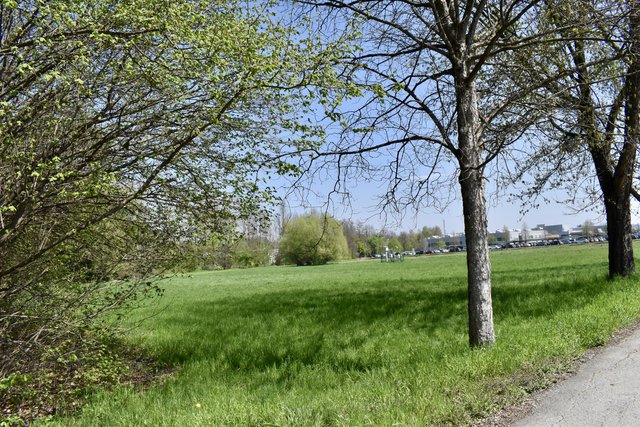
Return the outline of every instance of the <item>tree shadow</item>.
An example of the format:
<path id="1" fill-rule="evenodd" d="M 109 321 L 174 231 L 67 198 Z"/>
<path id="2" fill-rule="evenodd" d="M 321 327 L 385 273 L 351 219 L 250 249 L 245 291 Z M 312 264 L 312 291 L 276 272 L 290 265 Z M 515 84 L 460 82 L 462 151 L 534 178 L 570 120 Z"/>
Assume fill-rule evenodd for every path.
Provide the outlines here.
<path id="1" fill-rule="evenodd" d="M 235 371 L 259 371 L 287 364 L 312 365 L 320 363 L 328 364 L 338 370 L 365 371 L 385 363 L 384 357 L 376 353 L 388 338 L 400 330 L 428 342 L 436 337 L 461 341 L 467 332 L 466 282 L 458 278 L 431 280 L 377 281 L 355 288 L 286 290 L 250 296 L 224 298 L 216 301 L 193 302 L 181 312 L 173 311 L 156 319 L 157 327 L 167 329 L 168 335 L 156 350 L 161 361 L 172 364 L 183 364 L 203 360 L 214 360 Z M 494 274 L 493 302 L 496 322 L 525 322 L 534 318 L 553 315 L 568 310 L 576 310 L 588 303 L 590 298 L 607 290 L 602 278 L 580 276 L 577 270 L 567 274 L 566 267 L 550 268 L 541 267 Z"/>

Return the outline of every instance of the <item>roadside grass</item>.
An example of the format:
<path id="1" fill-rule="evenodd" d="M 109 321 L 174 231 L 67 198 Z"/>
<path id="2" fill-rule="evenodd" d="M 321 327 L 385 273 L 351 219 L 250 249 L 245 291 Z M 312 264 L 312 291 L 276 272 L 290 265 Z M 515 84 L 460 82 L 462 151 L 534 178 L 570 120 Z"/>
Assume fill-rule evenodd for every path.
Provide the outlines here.
<path id="1" fill-rule="evenodd" d="M 640 319 L 640 279 L 607 281 L 606 245 L 583 245 L 568 247 L 534 248 L 492 253 L 494 313 L 498 343 L 490 349 L 472 350 L 468 347 L 466 315 L 466 276 L 465 253 L 407 259 L 404 263 L 352 262 L 314 267 L 277 267 L 198 273 L 166 280 L 163 307 L 148 307 L 127 318 L 130 325 L 154 315 L 129 332 L 129 341 L 142 346 L 162 362 L 179 368 L 173 376 L 142 391 L 125 385 L 94 394 L 78 416 L 47 419 L 47 424 L 77 426 L 239 426 L 468 425 L 546 385 L 572 366 L 587 348 L 605 344 L 613 332 Z"/>

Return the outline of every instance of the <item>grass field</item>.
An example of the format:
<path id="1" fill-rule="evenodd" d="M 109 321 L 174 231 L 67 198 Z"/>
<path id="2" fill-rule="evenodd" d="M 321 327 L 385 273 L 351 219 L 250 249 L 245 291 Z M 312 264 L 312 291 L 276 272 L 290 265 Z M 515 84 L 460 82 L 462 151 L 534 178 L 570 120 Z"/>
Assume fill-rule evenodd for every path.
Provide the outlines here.
<path id="1" fill-rule="evenodd" d="M 171 377 L 143 391 L 124 386 L 94 395 L 79 416 L 49 420 L 53 425 L 118 426 L 383 426 L 466 425 L 548 383 L 559 372 L 567 369 L 588 348 L 606 343 L 612 332 L 640 318 L 640 279 L 608 282 L 605 244 L 498 251 L 492 255 L 494 311 L 498 344 L 487 350 L 470 350 L 467 343 L 465 253 L 427 256 L 386 264 L 374 261 L 349 262 L 317 267 L 278 267 L 198 273 L 165 281 L 166 294 L 160 305 L 139 310 L 128 322 L 155 315 L 130 332 L 130 340 L 143 346 L 164 363 L 179 367 Z"/>

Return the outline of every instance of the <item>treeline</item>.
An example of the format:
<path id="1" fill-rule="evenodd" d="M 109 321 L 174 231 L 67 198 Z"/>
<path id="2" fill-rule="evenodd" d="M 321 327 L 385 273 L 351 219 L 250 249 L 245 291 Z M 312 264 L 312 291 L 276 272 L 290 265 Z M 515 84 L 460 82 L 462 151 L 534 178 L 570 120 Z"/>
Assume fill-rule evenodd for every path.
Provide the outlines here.
<path id="1" fill-rule="evenodd" d="M 273 227 L 258 227 L 251 220 L 243 221 L 238 228 L 242 230 L 234 241 L 214 239 L 190 242 L 182 245 L 183 261 L 176 266 L 176 271 L 185 271 L 256 267 L 276 264 L 317 265 L 336 260 L 371 257 L 385 252 L 385 246 L 394 252 L 419 250 L 429 246 L 430 239 L 438 246 L 445 246 L 442 229 L 438 226 L 424 226 L 420 229 L 396 232 L 384 228 L 379 229 L 363 221 L 340 220 L 315 212 L 291 217 L 277 230 Z"/>
<path id="2" fill-rule="evenodd" d="M 417 250 L 428 246 L 428 238 L 444 236 L 439 226 L 423 226 L 422 229 L 397 232 L 391 231 L 384 229 L 377 230 L 372 226 L 362 221 L 355 222 L 350 220 L 343 220 L 341 222 L 348 245 L 351 257 L 355 258 L 362 257 L 372 256 L 376 254 L 384 253 L 384 248 L 387 247 L 391 250 L 396 251 L 404 251 Z"/>

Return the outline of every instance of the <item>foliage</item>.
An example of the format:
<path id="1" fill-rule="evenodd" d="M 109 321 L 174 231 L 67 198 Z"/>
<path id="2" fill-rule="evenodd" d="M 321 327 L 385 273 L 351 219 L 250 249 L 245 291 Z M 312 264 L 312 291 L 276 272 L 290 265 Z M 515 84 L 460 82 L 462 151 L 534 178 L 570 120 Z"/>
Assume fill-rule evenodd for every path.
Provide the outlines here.
<path id="1" fill-rule="evenodd" d="M 242 268 L 266 266 L 271 264 L 271 256 L 274 250 L 275 245 L 266 239 L 260 238 L 254 238 L 252 239 L 242 239 L 233 247 L 233 257 L 234 265 Z"/>
<path id="2" fill-rule="evenodd" d="M 387 242 L 387 246 L 391 252 L 401 252 L 404 250 L 403 246 L 398 237 L 394 236 Z"/>
<path id="3" fill-rule="evenodd" d="M 384 253 L 385 240 L 383 236 L 377 235 L 372 235 L 374 236 L 370 236 L 367 242 L 369 246 L 372 255 L 373 254 L 380 254 Z"/>
<path id="4" fill-rule="evenodd" d="M 306 36 L 304 26 L 291 27 L 273 17 L 271 2 L 163 0 L 116 2 L 105 0 L 83 2 L 26 0 L 18 2 L 2 0 L 0 10 L 0 296 L 0 377 L 55 366 L 57 355 L 49 351 L 68 341 L 80 344 L 90 330 L 95 331 L 105 311 L 131 303 L 155 291 L 152 283 L 146 279 L 178 264 L 184 245 L 235 238 L 238 220 L 267 217 L 269 204 L 275 200 L 268 178 L 276 174 L 296 174 L 296 168 L 277 159 L 280 153 L 317 145 L 323 134 L 317 127 L 301 124 L 299 119 L 309 112 L 315 85 L 329 86 L 335 79 L 330 64 L 341 54 L 336 44 L 322 44 Z"/>
<path id="5" fill-rule="evenodd" d="M 316 213 L 311 213 L 291 220 L 287 225 L 279 246 L 280 253 L 285 262 L 295 264 L 299 266 L 306 265 L 320 265 L 332 261 L 346 258 L 350 255 L 341 224 L 329 216 Z"/>
<path id="6" fill-rule="evenodd" d="M 360 256 L 364 256 L 364 248 L 360 239 L 360 234 L 362 230 L 361 224 L 356 224 L 350 220 L 342 220 L 341 223 L 348 247 L 351 258 L 356 258 Z"/>
<path id="7" fill-rule="evenodd" d="M 421 229 L 421 233 L 420 233 L 423 238 L 427 238 L 437 236 L 443 236 L 442 230 L 441 230 L 439 226 L 431 227 L 425 226 Z"/>
<path id="8" fill-rule="evenodd" d="M 181 366 L 171 381 L 138 391 L 126 386 L 97 394 L 76 418 L 56 418 L 49 425 L 83 426 L 110 425 L 276 425 L 287 426 L 342 425 L 469 425 L 502 407 L 522 401 L 532 391 L 554 383 L 557 374 L 570 368 L 588 347 L 603 345 L 615 329 L 634 323 L 640 316 L 640 288 L 637 280 L 606 282 L 606 246 L 592 244 L 499 251 L 492 253 L 497 331 L 500 338 L 494 347 L 480 351 L 469 349 L 465 334 L 465 254 L 407 259 L 404 263 L 350 262 L 302 269 L 278 267 L 198 273 L 165 282 L 169 303 L 161 310 L 148 308 L 131 316 L 132 325 L 145 318 L 149 320 L 131 331 L 130 341 L 141 344 L 165 363 Z"/>
<path id="9" fill-rule="evenodd" d="M 245 268 L 270 265 L 274 261 L 272 257 L 277 245 L 265 234 L 257 234 L 247 233 L 247 230 L 242 230 L 241 235 L 236 238 L 231 238 L 227 236 L 211 236 L 207 239 L 201 239 L 185 242 L 179 245 L 180 261 L 171 269 L 175 272 L 190 272 L 200 270 L 212 270 L 234 268 L 234 267 Z"/>
<path id="10" fill-rule="evenodd" d="M 93 336 L 83 338 L 82 344 L 69 339 L 47 349 L 48 355 L 55 360 L 46 367 L 35 372 L 25 373 L 15 372 L 0 379 L 0 422 L 4 419 L 14 420 L 15 424 L 9 423 L 8 426 L 19 425 L 27 421 L 54 413 L 64 414 L 66 410 L 72 410 L 80 406 L 89 391 L 99 389 L 109 389 L 131 374 L 129 362 L 120 356 L 124 349 L 119 345 L 114 347 L 115 339 L 108 346 L 103 336 Z"/>
<path id="11" fill-rule="evenodd" d="M 406 250 L 417 249 L 421 247 L 418 235 L 412 231 L 407 232 L 401 232 L 398 236 L 401 246 Z"/>

